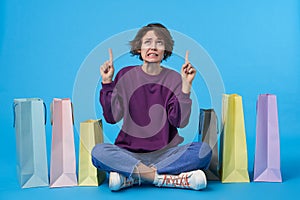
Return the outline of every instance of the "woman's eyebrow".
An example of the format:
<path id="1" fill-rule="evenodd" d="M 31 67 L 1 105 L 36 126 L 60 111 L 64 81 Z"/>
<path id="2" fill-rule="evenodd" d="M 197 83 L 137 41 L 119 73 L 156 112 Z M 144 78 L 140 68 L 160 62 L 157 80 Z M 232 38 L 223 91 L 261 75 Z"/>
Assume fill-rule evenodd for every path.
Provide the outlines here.
<path id="1" fill-rule="evenodd" d="M 153 38 L 151 37 L 147 38 L 144 38 L 144 40 L 153 40 Z M 163 40 L 163 38 L 158 38 L 155 40 Z"/>

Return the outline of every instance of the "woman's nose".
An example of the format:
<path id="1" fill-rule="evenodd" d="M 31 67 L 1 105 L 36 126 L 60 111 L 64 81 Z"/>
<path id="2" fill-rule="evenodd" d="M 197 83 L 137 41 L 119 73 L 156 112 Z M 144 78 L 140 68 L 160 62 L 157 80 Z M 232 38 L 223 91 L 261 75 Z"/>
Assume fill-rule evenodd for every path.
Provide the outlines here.
<path id="1" fill-rule="evenodd" d="M 150 48 L 153 49 L 157 49 L 156 44 L 155 42 L 152 42 Z"/>

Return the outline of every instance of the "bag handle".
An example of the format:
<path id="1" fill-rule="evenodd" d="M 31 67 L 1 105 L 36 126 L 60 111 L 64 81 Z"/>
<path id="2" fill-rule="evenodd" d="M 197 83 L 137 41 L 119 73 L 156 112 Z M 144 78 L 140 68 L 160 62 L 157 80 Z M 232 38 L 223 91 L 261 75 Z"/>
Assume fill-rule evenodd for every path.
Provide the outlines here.
<path id="1" fill-rule="evenodd" d="M 72 122 L 74 126 L 74 109 L 72 101 L 71 103 L 71 107 L 72 117 Z"/>
<path id="2" fill-rule="evenodd" d="M 15 128 L 15 122 L 16 120 L 15 107 L 18 105 L 15 103 L 12 104 L 13 112 L 13 128 Z M 44 123 L 46 126 L 47 118 L 47 110 L 46 105 L 43 101 L 44 113 L 44 119 L 45 119 Z"/>
<path id="3" fill-rule="evenodd" d="M 15 108 L 17 104 L 13 103 L 12 105 L 13 115 L 13 128 L 15 128 L 15 119 L 16 121 L 15 117 L 16 119 L 15 112 Z"/>
<path id="4" fill-rule="evenodd" d="M 202 121 L 204 109 L 200 108 L 199 119 L 198 130 L 198 134 L 201 135 L 202 135 L 203 125 Z"/>
<path id="5" fill-rule="evenodd" d="M 44 119 L 45 119 L 44 123 L 46 126 L 47 118 L 47 110 L 46 105 L 43 101 L 44 111 Z"/>
<path id="6" fill-rule="evenodd" d="M 50 105 L 50 123 L 52 127 L 53 124 L 53 101 Z"/>

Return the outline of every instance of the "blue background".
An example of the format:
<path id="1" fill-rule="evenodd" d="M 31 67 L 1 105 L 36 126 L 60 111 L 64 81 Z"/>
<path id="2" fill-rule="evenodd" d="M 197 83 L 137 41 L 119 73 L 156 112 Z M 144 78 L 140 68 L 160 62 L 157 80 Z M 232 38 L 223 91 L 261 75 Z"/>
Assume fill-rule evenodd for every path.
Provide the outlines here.
<path id="1" fill-rule="evenodd" d="M 74 1 L 0 0 L 0 135 L 0 199 L 41 199 L 68 198 L 79 199 L 98 198 L 121 199 L 129 198 L 140 199 L 168 198 L 173 199 L 185 198 L 218 199 L 249 199 L 267 197 L 271 199 L 281 199 L 287 196 L 297 196 L 300 183 L 300 154 L 298 149 L 300 137 L 299 132 L 300 94 L 299 82 L 300 68 L 300 2 L 296 0 L 249 0 L 241 1 L 235 0 L 221 1 L 187 0 L 179 2 L 171 1 L 135 1 L 131 0 L 95 1 Z M 79 187 L 54 189 L 44 188 L 20 189 L 17 181 L 16 168 L 15 134 L 12 125 L 13 118 L 12 103 L 14 98 L 29 97 L 40 97 L 49 105 L 54 97 L 72 97 L 73 87 L 79 69 L 84 60 L 95 47 L 112 36 L 124 31 L 138 28 L 152 22 L 159 22 L 171 29 L 181 32 L 199 43 L 209 54 L 219 69 L 227 93 L 239 93 L 243 98 L 249 161 L 249 171 L 252 175 L 255 141 L 255 106 L 258 95 L 262 93 L 277 94 L 281 145 L 281 164 L 283 183 L 252 183 L 222 184 L 218 182 L 210 182 L 206 191 L 199 192 L 187 190 L 165 189 L 145 186 L 133 188 L 116 193 L 109 192 L 107 182 L 99 187 Z M 208 92 L 200 85 L 194 84 L 200 107 L 209 107 L 210 105 L 206 98 Z M 46 125 L 48 154 L 50 154 L 51 136 L 51 125 Z M 140 63 L 138 59 L 125 55 L 124 61 Z M 180 59 L 175 56 L 167 62 L 182 64 Z M 201 76 L 197 74 L 196 81 L 201 83 Z M 120 59 L 118 69 L 124 65 Z M 97 109 L 97 116 L 101 116 L 101 110 Z M 104 129 L 111 128 L 106 123 Z M 109 56 L 104 54 L 105 59 Z"/>

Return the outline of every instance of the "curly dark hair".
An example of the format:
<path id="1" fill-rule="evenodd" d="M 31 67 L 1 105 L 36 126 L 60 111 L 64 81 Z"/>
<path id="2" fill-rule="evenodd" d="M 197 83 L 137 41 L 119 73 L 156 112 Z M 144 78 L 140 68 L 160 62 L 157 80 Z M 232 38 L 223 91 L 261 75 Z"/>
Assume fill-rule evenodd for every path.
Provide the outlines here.
<path id="1" fill-rule="evenodd" d="M 171 35 L 169 31 L 166 27 L 159 23 L 151 23 L 141 28 L 138 32 L 135 37 L 132 41 L 130 41 L 131 48 L 130 52 L 132 55 L 133 56 L 138 55 L 140 60 L 143 60 L 140 53 L 142 43 L 142 39 L 147 32 L 152 30 L 158 35 L 156 36 L 162 37 L 165 43 L 165 47 L 164 56 L 163 60 L 165 60 L 172 55 L 173 48 L 174 44 L 174 40 L 173 40 Z"/>

